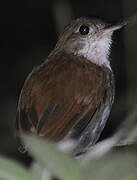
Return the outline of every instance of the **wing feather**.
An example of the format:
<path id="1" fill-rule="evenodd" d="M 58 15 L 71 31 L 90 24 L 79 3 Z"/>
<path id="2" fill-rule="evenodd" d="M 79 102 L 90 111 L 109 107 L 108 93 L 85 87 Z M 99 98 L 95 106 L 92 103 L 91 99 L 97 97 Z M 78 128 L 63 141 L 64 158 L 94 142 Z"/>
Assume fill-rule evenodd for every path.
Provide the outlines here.
<path id="1" fill-rule="evenodd" d="M 96 112 L 97 112 L 104 95 L 105 89 L 105 78 L 103 70 L 98 66 L 80 57 L 76 58 L 75 56 L 69 56 L 65 54 L 60 54 L 62 55 L 49 59 L 46 64 L 45 62 L 37 68 L 30 74 L 25 83 L 21 94 L 18 107 L 18 111 L 19 115 L 17 120 L 20 125 L 20 129 L 28 131 L 34 133 L 31 129 L 35 129 L 35 133 L 37 134 L 53 140 L 58 141 L 64 138 L 73 128 L 78 129 L 79 134 L 88 126 L 95 117 Z"/>

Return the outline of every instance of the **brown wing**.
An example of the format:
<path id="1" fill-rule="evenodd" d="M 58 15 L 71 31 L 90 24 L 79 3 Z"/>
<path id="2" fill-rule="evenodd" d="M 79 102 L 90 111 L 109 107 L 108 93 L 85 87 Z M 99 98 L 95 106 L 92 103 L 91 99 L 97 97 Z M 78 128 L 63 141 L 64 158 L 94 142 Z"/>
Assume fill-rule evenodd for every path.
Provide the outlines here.
<path id="1" fill-rule="evenodd" d="M 52 140 L 58 141 L 67 135 L 70 130 L 80 122 L 86 116 L 86 122 L 83 121 L 83 129 L 87 127 L 94 120 L 100 104 L 103 98 L 105 90 L 105 80 L 104 73 L 100 67 L 82 58 L 64 54 L 60 54 L 55 57 L 51 57 L 47 62 L 45 62 L 33 71 L 29 76 L 26 81 L 21 93 L 18 108 L 18 115 L 17 119 L 18 125 L 19 130 L 28 131 L 43 136 Z"/>

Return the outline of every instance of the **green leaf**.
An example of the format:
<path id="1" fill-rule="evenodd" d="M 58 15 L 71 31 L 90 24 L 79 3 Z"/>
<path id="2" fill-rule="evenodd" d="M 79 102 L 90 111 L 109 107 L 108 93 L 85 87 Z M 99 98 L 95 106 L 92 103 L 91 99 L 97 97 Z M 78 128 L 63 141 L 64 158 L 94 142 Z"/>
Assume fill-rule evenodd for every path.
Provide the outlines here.
<path id="1" fill-rule="evenodd" d="M 52 180 L 52 177 L 50 172 L 45 168 L 43 168 L 43 166 L 36 162 L 35 161 L 32 165 L 30 170 L 35 179 L 40 180 Z"/>
<path id="2" fill-rule="evenodd" d="M 64 180 L 81 180 L 85 179 L 83 176 L 83 171 L 79 164 L 73 159 L 63 152 L 59 151 L 56 147 L 55 144 L 48 143 L 48 142 L 44 140 L 39 137 L 24 135 L 24 141 L 26 144 L 30 152 L 35 158 L 36 160 L 46 167 L 54 174 L 58 177 Z"/>
<path id="3" fill-rule="evenodd" d="M 26 169 L 18 163 L 12 160 L 6 159 L 8 158 L 0 157 L 0 179 L 5 178 L 8 180 L 33 180 L 33 178 L 29 172 L 26 170 L 28 169 Z"/>
<path id="4" fill-rule="evenodd" d="M 114 152 L 112 151 L 101 158 L 94 160 L 91 161 L 86 164 L 85 167 L 83 166 L 85 170 L 85 174 L 87 175 L 87 180 L 89 179 L 89 180 L 93 178 L 95 180 L 128 180 L 132 179 L 131 180 L 136 178 L 137 180 L 137 153 L 128 151 L 126 152 Z"/>

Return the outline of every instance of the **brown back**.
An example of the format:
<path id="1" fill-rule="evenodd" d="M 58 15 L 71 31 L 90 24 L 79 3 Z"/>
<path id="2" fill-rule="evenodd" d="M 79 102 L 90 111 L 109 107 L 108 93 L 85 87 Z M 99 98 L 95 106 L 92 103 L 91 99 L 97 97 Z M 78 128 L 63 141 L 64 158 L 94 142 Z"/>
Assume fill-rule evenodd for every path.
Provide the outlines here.
<path id="1" fill-rule="evenodd" d="M 63 52 L 55 56 L 50 56 L 49 59 L 31 72 L 26 81 L 22 90 L 18 106 L 18 115 L 17 119 L 18 129 L 21 130 L 30 132 L 35 133 L 39 135 L 44 136 L 49 139 L 56 141 L 63 139 L 74 126 L 79 123 L 82 118 L 90 111 L 95 109 L 97 111 L 102 100 L 105 92 L 106 87 L 106 83 L 105 74 L 102 68 L 81 57 L 77 57 L 72 55 L 69 55 Z M 94 118 L 95 120 L 95 116 L 90 119 L 90 124 Z"/>

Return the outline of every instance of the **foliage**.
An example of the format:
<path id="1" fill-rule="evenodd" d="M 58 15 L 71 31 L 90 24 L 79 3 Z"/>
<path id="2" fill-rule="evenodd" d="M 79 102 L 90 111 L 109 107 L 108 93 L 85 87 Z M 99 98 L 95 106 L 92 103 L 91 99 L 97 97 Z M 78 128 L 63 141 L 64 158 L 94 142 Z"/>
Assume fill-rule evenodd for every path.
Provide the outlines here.
<path id="1" fill-rule="evenodd" d="M 137 180 L 137 147 L 136 143 L 137 131 L 136 119 L 137 115 L 136 108 L 127 118 L 121 128 L 116 132 L 114 136 L 95 145 L 87 154 L 80 158 L 76 160 L 67 153 L 62 150 L 55 144 L 50 143 L 42 139 L 42 138 L 30 135 L 24 135 L 24 142 L 28 148 L 29 152 L 35 159 L 30 169 L 29 170 L 24 167 L 18 163 L 12 160 L 0 156 L 0 180 L 47 180 L 51 180 L 56 177 L 62 180 L 111 180 Z M 73 144 L 72 149 L 75 143 L 71 143 Z M 124 146 L 120 147 L 122 146 L 124 142 Z M 134 145 L 130 143 L 134 143 Z"/>

